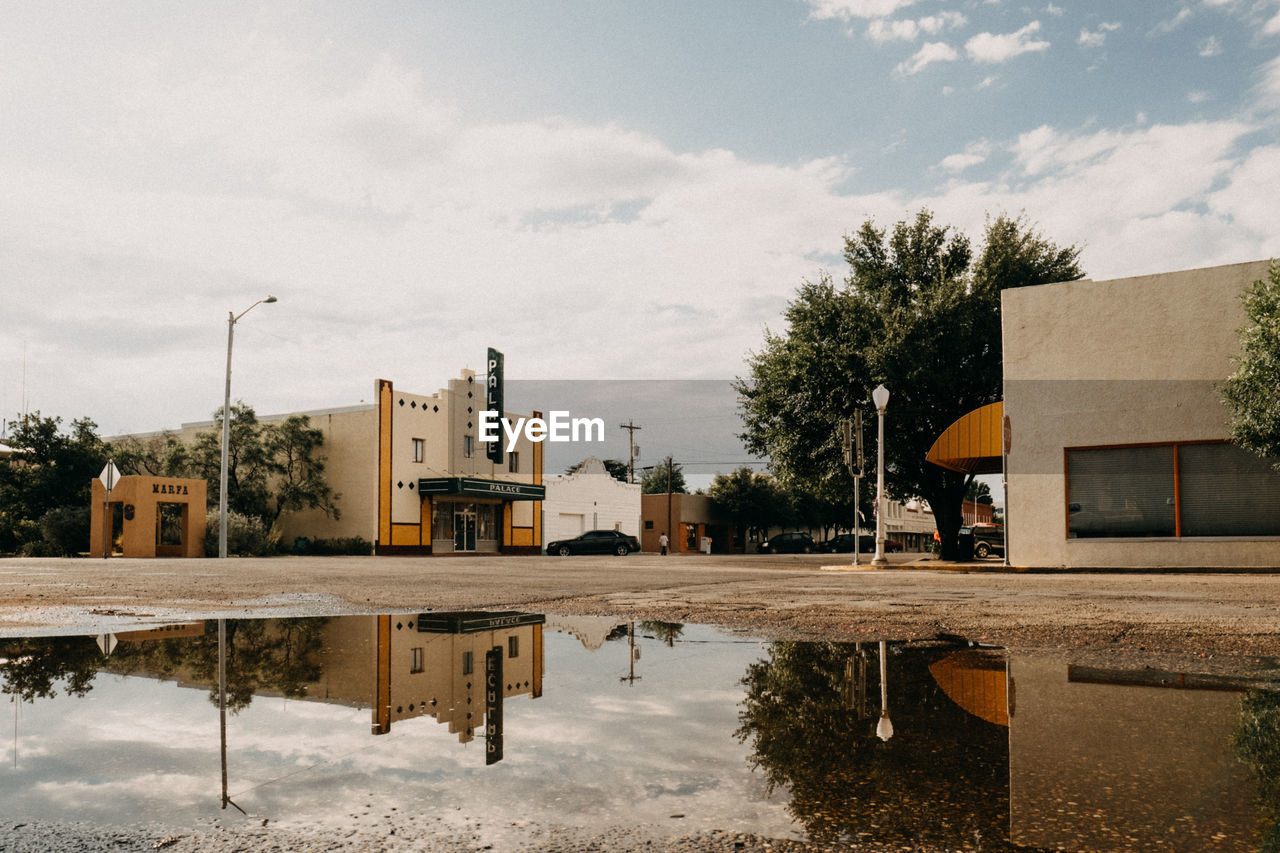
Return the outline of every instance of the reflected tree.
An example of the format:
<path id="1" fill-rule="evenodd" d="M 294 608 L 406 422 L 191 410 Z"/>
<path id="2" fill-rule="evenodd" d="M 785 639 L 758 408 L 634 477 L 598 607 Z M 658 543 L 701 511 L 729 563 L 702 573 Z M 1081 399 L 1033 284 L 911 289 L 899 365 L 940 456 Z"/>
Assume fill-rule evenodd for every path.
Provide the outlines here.
<path id="1" fill-rule="evenodd" d="M 1233 747 L 1238 758 L 1252 769 L 1258 783 L 1258 804 L 1272 822 L 1259 847 L 1260 853 L 1280 853 L 1280 692 L 1268 690 L 1253 690 L 1246 694 L 1241 703 L 1241 722 L 1233 738 Z"/>
<path id="2" fill-rule="evenodd" d="M 56 685 L 60 682 L 65 693 L 72 696 L 83 696 L 91 690 L 93 681 L 102 663 L 102 655 L 94 639 L 85 635 L 47 638 L 16 638 L 0 641 L 0 677 L 3 681 L 3 693 L 19 696 L 24 702 L 33 702 L 37 698 L 52 698 L 57 695 Z"/>
<path id="3" fill-rule="evenodd" d="M 743 680 L 747 692 L 739 717 L 738 739 L 752 745 L 751 765 L 765 774 L 770 789 L 790 790 L 790 810 L 813 840 L 831 841 L 870 837 L 881 843 L 942 844 L 985 850 L 1013 850 L 1008 841 L 1008 730 L 968 714 L 946 697 L 927 669 L 950 649 L 895 650 L 889 662 L 889 698 L 896 735 L 885 744 L 875 737 L 875 715 L 861 714 L 846 701 L 846 664 L 857 653 L 851 644 L 778 642 L 770 646 L 768 658 L 750 665 Z M 868 696 L 879 692 L 878 676 L 868 667 Z"/>
<path id="4" fill-rule="evenodd" d="M 670 647 L 683 635 L 684 623 L 653 621 L 641 621 L 639 624 L 642 632 L 645 632 L 664 643 Z"/>

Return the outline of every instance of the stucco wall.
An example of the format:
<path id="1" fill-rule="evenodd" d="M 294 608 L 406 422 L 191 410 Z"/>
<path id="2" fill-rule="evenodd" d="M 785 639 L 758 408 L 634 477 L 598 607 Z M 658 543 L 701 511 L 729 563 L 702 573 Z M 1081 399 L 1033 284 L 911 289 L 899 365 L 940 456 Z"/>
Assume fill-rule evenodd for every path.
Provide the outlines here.
<path id="1" fill-rule="evenodd" d="M 1228 413 L 1220 401 L 1217 385 L 1233 371 L 1232 356 L 1238 352 L 1238 330 L 1246 321 L 1240 298 L 1247 285 L 1267 275 L 1268 261 L 1095 282 L 1089 280 L 1007 290 L 1003 294 L 1004 402 L 1010 422 L 1008 544 L 1014 565 L 1062 567 L 1249 566 L 1280 564 L 1280 541 L 1272 539 L 1068 539 L 1064 448 L 1227 438 Z"/>
<path id="2" fill-rule="evenodd" d="M 617 529 L 625 533 L 638 537 L 640 531 L 641 485 L 623 483 L 609 474 L 598 460 L 591 459 L 586 462 L 581 469 L 573 474 L 554 476 L 545 478 L 546 498 L 544 505 L 544 532 L 542 543 L 544 549 L 547 542 L 572 537 L 590 529 Z"/>

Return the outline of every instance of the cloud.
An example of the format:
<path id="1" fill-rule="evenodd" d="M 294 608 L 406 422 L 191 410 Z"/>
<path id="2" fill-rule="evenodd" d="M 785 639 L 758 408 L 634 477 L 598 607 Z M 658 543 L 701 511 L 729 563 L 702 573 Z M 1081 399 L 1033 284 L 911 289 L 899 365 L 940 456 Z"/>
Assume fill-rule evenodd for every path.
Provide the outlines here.
<path id="1" fill-rule="evenodd" d="M 1120 29 L 1121 25 L 1115 22 L 1100 24 L 1097 30 L 1091 31 L 1087 29 L 1082 29 L 1077 39 L 1077 44 L 1086 48 L 1094 48 L 1101 47 L 1105 42 L 1107 34 Z"/>
<path id="2" fill-rule="evenodd" d="M 1154 35 L 1162 35 L 1170 33 L 1177 29 L 1191 17 L 1192 13 L 1191 9 L 1187 7 L 1183 7 L 1171 18 L 1165 20 L 1155 25 L 1150 32 Z"/>
<path id="3" fill-rule="evenodd" d="M 985 139 L 966 145 L 963 153 L 949 155 L 941 161 L 940 166 L 947 171 L 958 172 L 985 161 L 989 155 L 992 149 L 991 143 Z"/>
<path id="4" fill-rule="evenodd" d="M 845 21 L 856 19 L 869 19 L 884 18 L 892 15 L 900 9 L 913 5 L 916 0 L 806 0 L 810 8 L 810 18 L 821 20 L 833 19 Z"/>
<path id="5" fill-rule="evenodd" d="M 1189 103 L 1196 104 L 1204 103 L 1210 101 L 1212 98 L 1211 94 L 1202 90 L 1193 90 L 1187 93 L 1187 99 Z"/>
<path id="6" fill-rule="evenodd" d="M 1259 81 L 1256 87 L 1259 102 L 1264 108 L 1275 109 L 1280 108 L 1280 55 L 1261 67 L 1258 72 Z"/>
<path id="7" fill-rule="evenodd" d="M 1219 55 L 1222 51 L 1221 39 L 1216 36 L 1209 36 L 1200 42 L 1198 51 L 1199 56 L 1207 58 Z"/>
<path id="8" fill-rule="evenodd" d="M 942 42 L 931 42 L 923 45 L 910 60 L 899 64 L 894 71 L 900 75 L 911 75 L 917 73 L 929 64 L 945 61 L 953 61 L 959 58 L 959 54 L 952 47 Z"/>
<path id="9" fill-rule="evenodd" d="M 947 11 L 935 16 L 930 16 L 914 20 L 907 19 L 892 21 L 884 19 L 872 20 L 868 26 L 867 35 L 873 41 L 880 43 L 892 41 L 912 41 L 923 35 L 935 35 L 945 29 L 963 27 L 967 22 L 965 16 L 959 13 Z"/>
<path id="10" fill-rule="evenodd" d="M 965 45 L 966 54 L 976 62 L 993 63 L 1000 63 L 1023 53 L 1042 51 L 1049 48 L 1049 42 L 1032 40 L 1032 35 L 1040 30 L 1039 21 L 1033 21 L 1016 32 L 998 35 L 987 32 L 981 33 L 969 39 Z"/>
<path id="11" fill-rule="evenodd" d="M 1261 30 L 1262 34 L 1267 35 L 1273 35 L 1280 34 L 1280 14 L 1279 12 L 1264 24 Z"/>
<path id="12" fill-rule="evenodd" d="M 1045 12 L 1050 15 L 1057 17 L 1062 17 L 1065 13 L 1065 9 L 1050 2 L 1045 8 Z"/>

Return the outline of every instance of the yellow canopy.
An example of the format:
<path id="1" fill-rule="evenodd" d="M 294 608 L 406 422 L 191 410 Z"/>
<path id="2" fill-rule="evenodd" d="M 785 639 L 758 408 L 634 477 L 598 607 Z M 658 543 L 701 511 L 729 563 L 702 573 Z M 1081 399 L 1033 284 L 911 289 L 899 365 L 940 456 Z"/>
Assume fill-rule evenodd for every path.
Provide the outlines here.
<path id="1" fill-rule="evenodd" d="M 935 680 L 948 697 L 967 712 L 994 724 L 1007 727 L 1009 723 L 1008 712 L 1008 688 L 1004 658 L 1000 652 L 970 649 L 953 653 L 931 665 L 929 669 Z"/>
<path id="2" fill-rule="evenodd" d="M 957 420 L 942 433 L 934 443 L 927 454 L 927 461 L 949 470 L 972 474 L 985 474 L 998 473 L 1002 470 L 1003 402 L 996 402 L 971 411 Z"/>

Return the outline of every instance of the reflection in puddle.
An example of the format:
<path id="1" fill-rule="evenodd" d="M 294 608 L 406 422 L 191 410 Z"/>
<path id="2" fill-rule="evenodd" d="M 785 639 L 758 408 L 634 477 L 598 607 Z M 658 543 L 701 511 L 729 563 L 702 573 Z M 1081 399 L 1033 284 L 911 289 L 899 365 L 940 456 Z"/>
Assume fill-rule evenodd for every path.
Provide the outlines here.
<path id="1" fill-rule="evenodd" d="M 183 623 L 110 635 L 0 639 L 0 676 L 13 712 L 13 733 L 0 774 L 0 819 L 192 826 L 216 817 L 339 825 L 371 810 L 445 822 L 480 813 L 516 832 L 526 823 L 650 826 L 673 835 L 715 828 L 768 836 L 984 850 L 1273 850 L 1280 803 L 1280 692 L 1263 665 L 1210 673 L 1100 664 L 1083 656 L 1041 657 L 955 642 L 849 644 L 755 641 L 694 625 L 510 613 L 467 612 Z"/>

